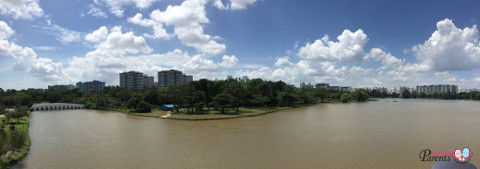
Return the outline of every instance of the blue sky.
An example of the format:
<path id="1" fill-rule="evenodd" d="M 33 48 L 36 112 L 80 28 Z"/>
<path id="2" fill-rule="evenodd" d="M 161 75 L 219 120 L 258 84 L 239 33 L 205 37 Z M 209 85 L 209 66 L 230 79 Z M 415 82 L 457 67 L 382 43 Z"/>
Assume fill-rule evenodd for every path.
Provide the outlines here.
<path id="1" fill-rule="evenodd" d="M 281 80 L 297 85 L 301 82 L 326 83 L 356 87 L 384 86 L 390 88 L 401 85 L 411 86 L 442 83 L 457 84 L 461 88 L 480 88 L 480 54 L 479 35 L 477 25 L 480 20 L 480 15 L 476 9 L 480 2 L 472 0 L 448 1 L 404 1 L 382 0 L 359 1 L 347 0 L 330 1 L 266 0 L 81 0 L 50 1 L 42 0 L 0 0 L 0 76 L 4 78 L 0 83 L 2 89 L 44 88 L 52 84 L 73 84 L 79 81 L 101 80 L 110 85 L 118 85 L 118 72 L 137 70 L 152 76 L 159 70 L 175 68 L 192 75 L 196 78 L 223 79 L 228 75 L 256 77 L 271 80 Z"/>

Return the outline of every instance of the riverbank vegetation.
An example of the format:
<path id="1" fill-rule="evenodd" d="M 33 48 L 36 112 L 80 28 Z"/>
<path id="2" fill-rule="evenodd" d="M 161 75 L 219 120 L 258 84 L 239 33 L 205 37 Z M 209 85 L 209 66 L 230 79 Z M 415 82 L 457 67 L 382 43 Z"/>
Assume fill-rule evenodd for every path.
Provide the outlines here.
<path id="1" fill-rule="evenodd" d="M 25 107 L 18 107 L 14 110 L 10 109 L 6 110 L 4 106 L 0 106 L 0 164 L 0 168 L 4 168 L 19 161 L 24 157 L 25 157 L 29 150 L 30 144 L 28 133 L 29 121 L 28 117 L 29 113 L 28 109 Z"/>
<path id="2" fill-rule="evenodd" d="M 253 79 L 247 82 L 241 82 L 233 79 L 213 81 L 205 79 L 192 82 L 185 86 L 171 86 L 161 89 L 152 89 L 135 91 L 118 87 L 105 87 L 104 91 L 87 94 L 82 93 L 79 89 L 65 90 L 51 90 L 47 91 L 31 90 L 23 90 L 19 91 L 11 90 L 4 91 L 0 89 L 0 103 L 9 107 L 16 106 L 30 106 L 34 103 L 49 102 L 53 103 L 60 102 L 84 104 L 87 108 L 109 110 L 115 110 L 126 113 L 148 113 L 159 108 L 165 108 L 164 105 L 169 104 L 175 106 L 169 111 L 173 112 L 171 116 L 173 118 L 188 115 L 216 115 L 220 116 L 227 115 L 246 115 L 250 113 L 259 111 L 259 108 L 264 109 L 282 107 L 291 107 L 299 106 L 321 102 L 326 103 L 341 102 L 341 96 L 347 92 L 330 91 L 326 88 L 319 86 L 315 88 L 304 89 L 300 89 L 281 81 L 265 81 L 261 79 Z M 369 96 L 364 90 L 358 90 L 352 93 L 347 93 L 352 97 L 344 97 L 342 102 L 357 101 L 366 101 Z"/>
<path id="3" fill-rule="evenodd" d="M 420 98 L 441 99 L 449 99 L 470 100 L 480 100 L 480 92 L 478 91 L 474 91 L 466 93 L 467 92 L 461 92 L 456 94 L 452 93 L 440 94 L 427 95 L 424 93 L 411 92 L 407 90 L 405 90 L 401 93 L 391 93 L 381 92 L 376 90 L 372 90 L 367 93 L 372 97 L 379 98 Z"/>

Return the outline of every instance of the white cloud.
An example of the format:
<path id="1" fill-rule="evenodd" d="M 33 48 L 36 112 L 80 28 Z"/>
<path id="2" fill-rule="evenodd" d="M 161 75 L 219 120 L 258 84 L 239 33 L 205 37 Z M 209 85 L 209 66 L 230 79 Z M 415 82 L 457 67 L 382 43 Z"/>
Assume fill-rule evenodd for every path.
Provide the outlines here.
<path id="1" fill-rule="evenodd" d="M 223 0 L 214 0 L 214 5 L 218 8 L 224 10 L 230 9 L 231 10 L 240 10 L 244 9 L 248 6 L 255 3 L 258 0 L 229 0 L 230 2 L 229 4 L 225 4 L 221 1 Z"/>
<path id="2" fill-rule="evenodd" d="M 57 47 L 51 46 L 37 46 L 32 48 L 36 50 L 48 51 L 52 51 L 57 50 Z"/>
<path id="3" fill-rule="evenodd" d="M 150 19 L 144 19 L 142 14 L 141 13 L 137 13 L 134 17 L 128 19 L 128 23 L 129 22 L 142 26 L 147 27 L 152 27 L 154 33 L 153 34 L 144 34 L 145 37 L 156 39 L 168 39 L 171 37 L 164 28 L 162 23 L 154 21 Z"/>
<path id="4" fill-rule="evenodd" d="M 428 66 L 432 71 L 450 71 L 469 70 L 480 67 L 480 54 L 479 33 L 476 25 L 462 29 L 457 28 L 450 19 L 444 19 L 436 24 L 437 29 L 425 43 L 414 46 L 412 50 L 416 55 L 421 64 Z"/>
<path id="5" fill-rule="evenodd" d="M 2 21 L 0 21 L 0 38 L 1 40 L 9 38 L 10 36 L 14 34 L 14 30 L 10 28 L 6 22 Z"/>
<path id="6" fill-rule="evenodd" d="M 403 63 L 403 61 L 397 58 L 391 54 L 386 52 L 379 48 L 372 48 L 368 54 L 366 55 L 366 59 L 370 59 L 376 61 L 381 61 L 385 69 L 386 68 L 395 69 L 400 67 Z"/>
<path id="7" fill-rule="evenodd" d="M 64 73 L 63 68 L 61 63 L 54 63 L 51 59 L 42 57 L 38 57 L 34 50 L 28 47 L 24 47 L 20 46 L 13 42 L 8 41 L 9 37 L 15 33 L 4 21 L 0 21 L 0 55 L 12 56 L 16 61 L 14 69 L 28 72 L 39 79 L 51 81 L 57 81 L 64 77 Z"/>
<path id="8" fill-rule="evenodd" d="M 64 44 L 72 43 L 73 42 L 77 42 L 81 40 L 81 33 L 79 32 L 68 29 L 52 23 L 51 25 L 47 26 L 46 26 L 43 28 L 49 32 L 50 34 L 54 35 L 57 40 Z"/>
<path id="9" fill-rule="evenodd" d="M 123 7 L 125 6 L 134 4 L 137 8 L 142 9 L 149 8 L 152 4 L 156 2 L 158 0 L 96 0 L 95 3 L 97 4 L 101 4 L 101 2 L 105 4 L 110 8 L 110 12 L 118 17 L 123 17 L 124 15 L 124 11 Z"/>
<path id="10" fill-rule="evenodd" d="M 218 67 L 218 65 L 211 60 L 203 58 L 203 56 L 201 55 L 196 55 L 189 59 L 183 64 L 183 66 L 186 71 L 190 72 L 207 71 L 216 71 Z"/>
<path id="11" fill-rule="evenodd" d="M 89 6 L 89 10 L 88 12 L 81 15 L 82 17 L 86 15 L 90 15 L 98 18 L 102 18 L 104 19 L 108 17 L 108 15 L 102 10 L 97 6 L 96 6 L 92 4 L 92 5 Z"/>
<path id="12" fill-rule="evenodd" d="M 40 7 L 38 0 L 0 0 L 0 14 L 2 15 L 11 16 L 15 19 L 34 19 L 32 18 L 43 16 L 43 11 Z"/>
<path id="13" fill-rule="evenodd" d="M 96 43 L 102 41 L 108 37 L 109 32 L 106 26 L 101 26 L 100 28 L 86 35 L 85 36 L 85 40 L 87 41 Z"/>
<path id="14" fill-rule="evenodd" d="M 293 63 L 289 61 L 289 58 L 287 57 L 281 57 L 280 59 L 279 57 L 275 63 L 275 66 L 280 67 L 288 67 L 293 66 Z"/>
<path id="15" fill-rule="evenodd" d="M 96 50 L 91 52 L 88 52 L 87 55 L 122 55 L 126 54 L 149 53 L 153 51 L 147 44 L 145 40 L 142 36 L 135 36 L 133 32 L 129 32 L 123 33 L 121 31 L 121 27 L 115 27 L 110 30 L 110 32 L 103 42 L 99 43 Z"/>
<path id="16" fill-rule="evenodd" d="M 312 60 L 333 61 L 339 61 L 358 62 L 362 60 L 364 56 L 364 47 L 368 40 L 367 35 L 360 29 L 355 32 L 351 32 L 350 30 L 344 30 L 342 34 L 337 37 L 338 42 L 330 41 L 328 36 L 326 35 L 321 39 L 316 40 L 313 44 L 307 43 L 306 46 L 300 48 L 298 55 L 299 56 L 304 59 Z"/>
<path id="17" fill-rule="evenodd" d="M 239 62 L 238 58 L 233 55 L 232 56 L 224 55 L 222 58 L 223 61 L 219 64 L 220 66 L 229 68 L 233 67 Z"/>
<path id="18" fill-rule="evenodd" d="M 208 35 L 204 33 L 203 24 L 209 23 L 209 20 L 206 16 L 205 5 L 210 1 L 206 0 L 186 0 L 180 5 L 168 6 L 165 11 L 155 10 L 151 12 L 149 19 L 143 19 L 142 14 L 137 14 L 133 17 L 129 19 L 129 22 L 143 26 L 147 26 L 152 27 L 154 31 L 154 35 L 149 35 L 146 37 L 152 37 L 167 38 L 168 34 L 162 26 L 173 26 L 174 31 L 173 33 L 184 45 L 195 48 L 198 52 L 208 54 L 220 54 L 225 52 L 225 45 L 217 42 L 216 39 L 221 39 L 221 37 Z"/>

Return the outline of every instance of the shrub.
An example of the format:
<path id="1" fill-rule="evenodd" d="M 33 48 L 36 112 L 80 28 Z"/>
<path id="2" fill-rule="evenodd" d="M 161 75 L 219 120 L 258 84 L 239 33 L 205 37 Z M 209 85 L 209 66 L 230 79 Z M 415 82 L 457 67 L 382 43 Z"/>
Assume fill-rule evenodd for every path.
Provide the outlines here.
<path id="1" fill-rule="evenodd" d="M 136 106 L 135 112 L 136 111 L 138 113 L 146 113 L 151 112 L 151 108 L 150 104 L 146 103 L 148 102 L 142 101 Z"/>

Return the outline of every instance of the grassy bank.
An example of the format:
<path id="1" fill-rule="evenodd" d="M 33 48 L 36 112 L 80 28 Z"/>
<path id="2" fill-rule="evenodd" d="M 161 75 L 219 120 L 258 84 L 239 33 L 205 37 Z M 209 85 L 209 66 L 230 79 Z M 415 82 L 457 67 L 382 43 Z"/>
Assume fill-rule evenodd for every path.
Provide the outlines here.
<path id="1" fill-rule="evenodd" d="M 270 107 L 262 108 L 264 107 L 256 108 L 239 108 L 239 111 L 237 113 L 235 108 L 229 109 L 222 114 L 220 110 L 216 110 L 212 107 L 208 111 L 206 107 L 202 112 L 190 112 L 182 111 L 178 112 L 172 111 L 169 117 L 163 119 L 182 120 L 189 120 L 193 121 L 208 120 L 218 120 L 239 118 L 260 116 L 263 115 L 291 108 L 303 107 L 304 106 L 310 106 L 308 105 L 297 105 L 299 106 L 283 107 Z M 128 109 L 111 109 L 114 111 L 125 113 L 130 115 L 146 117 L 157 118 L 161 118 L 169 113 L 168 111 L 164 111 L 156 109 L 152 109 L 152 113 L 136 113 L 132 110 Z"/>
<path id="2" fill-rule="evenodd" d="M 0 126 L 5 126 L 3 129 L 7 134 L 7 138 L 3 138 L 6 139 L 11 139 L 11 135 L 7 133 L 9 133 L 11 132 L 10 128 L 10 124 L 14 124 L 16 130 L 22 131 L 22 132 L 26 133 L 26 138 L 24 144 L 21 148 L 14 151 L 9 155 L 11 156 L 5 156 L 0 159 L 3 164 L 0 164 L 0 168 L 13 165 L 14 164 L 18 162 L 26 156 L 30 148 L 30 140 L 28 134 L 29 121 L 28 116 L 24 116 L 18 119 L 16 119 L 12 118 L 8 120 L 6 120 L 6 118 L 4 123 L 2 118 L 2 120 L 0 120 Z"/>

